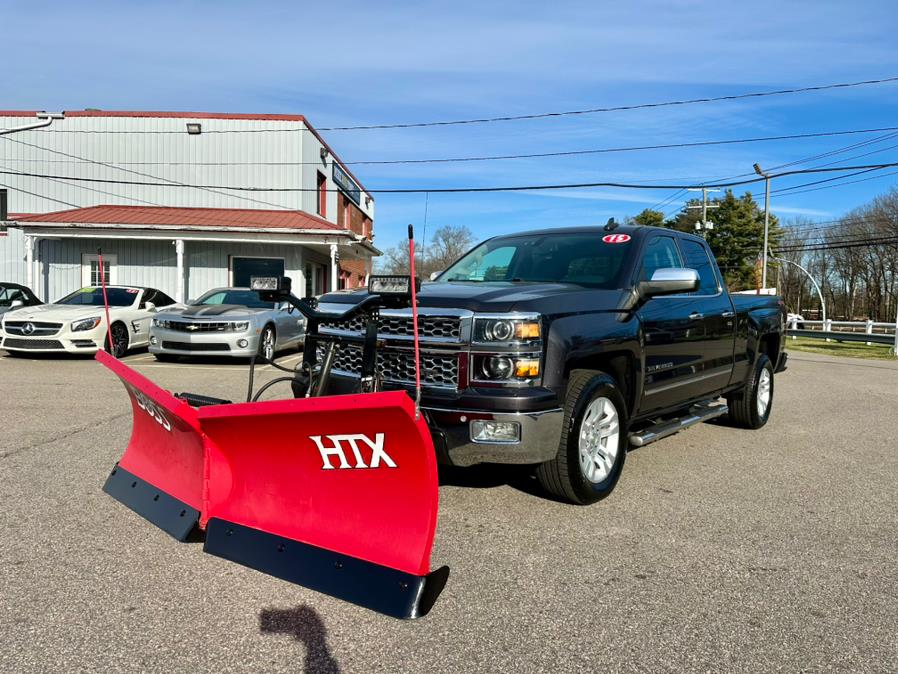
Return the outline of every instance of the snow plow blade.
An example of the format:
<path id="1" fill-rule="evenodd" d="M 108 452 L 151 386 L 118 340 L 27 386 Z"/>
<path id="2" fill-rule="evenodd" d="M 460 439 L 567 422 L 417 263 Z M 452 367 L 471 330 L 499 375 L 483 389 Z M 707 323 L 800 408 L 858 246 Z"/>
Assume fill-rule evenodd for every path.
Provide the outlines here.
<path id="1" fill-rule="evenodd" d="M 433 605 L 448 579 L 447 566 L 430 572 L 430 557 L 438 513 L 438 482 L 436 458 L 425 419 L 416 417 L 413 401 L 402 391 L 203 406 L 197 410 L 102 351 L 95 358 L 121 378 L 131 398 L 134 422 L 130 443 L 103 488 L 107 493 L 181 541 L 197 526 L 205 531 L 205 552 L 400 619 L 424 616 Z"/>
<path id="2" fill-rule="evenodd" d="M 186 540 L 199 522 L 202 510 L 204 475 L 204 442 L 195 410 L 103 351 L 98 351 L 96 359 L 116 374 L 125 386 L 132 403 L 133 427 L 129 443 L 123 455 L 111 472 L 103 488 L 105 492 L 178 540 Z"/>
<path id="3" fill-rule="evenodd" d="M 205 407 L 197 412 L 209 448 L 208 523 L 204 551 L 400 619 L 425 615 L 446 583 L 448 567 L 430 573 L 429 561 L 436 525 L 438 502 L 437 467 L 430 434 L 423 419 L 416 419 L 413 402 L 404 392 L 397 391 Z"/>

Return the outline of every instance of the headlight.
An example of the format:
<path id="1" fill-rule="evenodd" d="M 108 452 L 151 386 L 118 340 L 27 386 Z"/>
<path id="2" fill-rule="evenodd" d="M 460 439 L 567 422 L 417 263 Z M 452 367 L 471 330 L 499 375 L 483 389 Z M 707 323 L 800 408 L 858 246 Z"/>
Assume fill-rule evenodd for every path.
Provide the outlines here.
<path id="1" fill-rule="evenodd" d="M 170 327 L 170 321 L 164 319 L 154 318 L 152 320 L 152 327 L 164 328 L 166 329 Z"/>
<path id="2" fill-rule="evenodd" d="M 475 318 L 474 322 L 473 339 L 475 343 L 499 343 L 530 342 L 541 339 L 541 329 L 540 322 L 535 318 Z"/>
<path id="3" fill-rule="evenodd" d="M 250 321 L 239 321 L 237 322 L 232 322 L 231 325 L 233 331 L 238 332 L 244 332 L 248 330 L 250 326 Z"/>
<path id="4" fill-rule="evenodd" d="M 524 382 L 538 378 L 540 373 L 540 362 L 538 358 L 495 354 L 497 355 L 476 355 L 475 360 L 474 380 L 499 382 L 506 381 Z"/>
<path id="5" fill-rule="evenodd" d="M 101 321 L 101 317 L 90 317 L 92 318 L 83 319 L 73 322 L 71 328 L 72 331 L 85 331 L 93 329 L 99 325 Z"/>

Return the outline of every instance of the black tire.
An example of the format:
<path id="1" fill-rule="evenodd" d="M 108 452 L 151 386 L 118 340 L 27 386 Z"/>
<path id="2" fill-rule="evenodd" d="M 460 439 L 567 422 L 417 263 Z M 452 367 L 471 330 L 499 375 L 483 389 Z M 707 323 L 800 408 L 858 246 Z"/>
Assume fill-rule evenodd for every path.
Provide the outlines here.
<path id="1" fill-rule="evenodd" d="M 538 466 L 536 472 L 537 478 L 544 489 L 555 497 L 574 504 L 587 505 L 600 500 L 610 494 L 616 485 L 624 466 L 628 444 L 627 436 L 628 416 L 625 401 L 614 379 L 605 373 L 592 370 L 574 370 L 571 375 L 567 390 L 562 431 L 556 457 Z M 596 483 L 589 479 L 581 466 L 579 442 L 582 423 L 590 403 L 604 397 L 614 406 L 618 424 L 618 447 L 611 468 L 602 480 Z"/>
<path id="2" fill-rule="evenodd" d="M 740 391 L 727 397 L 727 401 L 729 408 L 729 419 L 732 424 L 739 427 L 750 429 L 759 429 L 767 423 L 772 410 L 774 399 L 774 366 L 766 354 L 759 354 L 749 380 L 744 388 Z M 765 372 L 769 386 L 769 396 L 763 414 L 759 409 L 759 388 Z"/>
<path id="3" fill-rule="evenodd" d="M 274 326 L 268 323 L 263 329 L 259 336 L 258 350 L 258 354 L 262 359 L 273 360 L 276 353 L 276 332 Z M 268 335 L 270 335 L 271 345 L 270 355 L 266 355 L 266 339 Z"/>
<path id="4" fill-rule="evenodd" d="M 108 336 L 105 341 L 105 350 L 118 359 L 124 357 L 128 351 L 129 347 L 129 337 L 127 327 L 119 322 L 115 322 L 110 328 L 112 339 L 113 348 L 110 349 Z"/>
<path id="5" fill-rule="evenodd" d="M 154 356 L 157 361 L 169 363 L 170 362 L 174 362 L 178 360 L 179 356 L 171 354 L 167 354 L 155 353 Z"/>

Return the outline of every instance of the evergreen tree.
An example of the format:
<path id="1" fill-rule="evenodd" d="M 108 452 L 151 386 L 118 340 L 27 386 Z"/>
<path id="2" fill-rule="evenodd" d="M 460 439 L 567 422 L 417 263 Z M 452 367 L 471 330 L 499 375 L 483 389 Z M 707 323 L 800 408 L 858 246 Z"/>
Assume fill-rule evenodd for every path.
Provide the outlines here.
<path id="1" fill-rule="evenodd" d="M 708 204 L 718 204 L 717 208 L 708 208 L 708 220 L 714 222 L 714 229 L 705 232 L 708 243 L 716 257 L 728 287 L 733 291 L 756 288 L 756 264 L 763 247 L 764 229 L 764 212 L 754 200 L 749 192 L 738 198 L 728 189 L 723 197 L 710 200 Z M 698 206 L 691 209 L 684 208 L 672 219 L 666 222 L 665 226 L 685 232 L 695 233 L 695 223 L 701 220 L 701 200 L 695 199 L 688 202 L 687 206 Z M 777 218 L 771 212 L 769 230 L 769 249 L 774 250 L 782 235 Z M 773 277 L 768 267 L 768 285 Z"/>

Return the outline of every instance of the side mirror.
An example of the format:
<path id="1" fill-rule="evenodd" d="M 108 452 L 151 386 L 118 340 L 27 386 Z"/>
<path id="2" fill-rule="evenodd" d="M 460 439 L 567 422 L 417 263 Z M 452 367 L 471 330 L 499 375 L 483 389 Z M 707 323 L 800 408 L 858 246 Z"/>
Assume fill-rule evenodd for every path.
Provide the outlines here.
<path id="1" fill-rule="evenodd" d="M 698 289 L 700 281 L 697 270 L 686 268 L 663 268 L 655 270 L 650 281 L 639 281 L 637 288 L 640 296 L 647 299 L 652 297 L 692 292 Z"/>
<path id="2" fill-rule="evenodd" d="M 436 272 L 432 272 L 429 276 L 429 280 L 432 281 L 436 280 L 436 279 L 439 275 L 443 273 L 442 271 L 434 271 Z"/>
<path id="3" fill-rule="evenodd" d="M 147 301 L 144 306 L 146 311 L 150 312 L 154 312 L 158 311 L 156 305 L 152 302 Z"/>
<path id="4" fill-rule="evenodd" d="M 24 302 L 21 300 L 13 300 L 11 303 L 10 308 L 12 309 L 19 308 L 24 306 Z"/>

